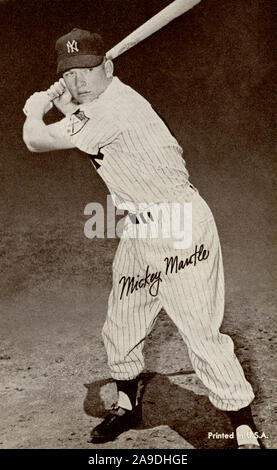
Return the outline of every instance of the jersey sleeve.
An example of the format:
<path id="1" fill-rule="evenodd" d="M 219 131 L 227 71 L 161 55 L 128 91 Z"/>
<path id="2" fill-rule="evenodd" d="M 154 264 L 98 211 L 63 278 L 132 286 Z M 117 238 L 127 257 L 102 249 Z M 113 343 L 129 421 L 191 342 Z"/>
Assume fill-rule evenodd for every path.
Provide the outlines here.
<path id="1" fill-rule="evenodd" d="M 119 131 L 116 119 L 105 110 L 100 110 L 95 107 L 83 106 L 76 112 L 69 117 L 67 128 L 67 135 L 69 135 L 74 146 L 89 154 L 94 154 L 98 152 L 99 148 L 111 143 L 116 137 Z"/>
<path id="2" fill-rule="evenodd" d="M 69 117 L 65 117 L 60 120 L 61 121 L 56 121 L 55 123 L 47 125 L 50 129 L 53 125 L 55 128 L 55 135 L 56 133 L 58 137 L 62 138 L 66 138 L 70 137 L 69 122 L 70 124 Z"/>

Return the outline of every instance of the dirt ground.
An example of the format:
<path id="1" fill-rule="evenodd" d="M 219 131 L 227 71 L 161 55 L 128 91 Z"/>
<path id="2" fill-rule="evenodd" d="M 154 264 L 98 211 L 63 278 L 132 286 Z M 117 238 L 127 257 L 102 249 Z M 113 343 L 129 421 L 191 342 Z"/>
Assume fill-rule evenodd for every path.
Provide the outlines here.
<path id="1" fill-rule="evenodd" d="M 146 366 L 144 375 L 143 422 L 138 428 L 126 432 L 113 442 L 97 446 L 88 442 L 90 429 L 99 423 L 104 412 L 115 400 L 116 394 L 106 363 L 106 356 L 101 337 L 111 283 L 112 262 L 118 240 L 99 239 L 89 240 L 84 235 L 84 206 L 90 202 L 106 203 L 107 190 L 86 158 L 73 151 L 35 155 L 28 152 L 22 141 L 23 107 L 28 96 L 36 90 L 46 89 L 55 79 L 54 40 L 76 26 L 101 32 L 107 40 L 107 50 L 170 2 L 166 0 L 94 0 L 94 18 L 87 14 L 91 9 L 92 0 L 43 0 L 1 1 L 0 32 L 2 70 L 1 81 L 0 134 L 1 140 L 0 233 L 1 283 L 0 315 L 0 449 L 80 449 L 112 448 L 189 449 L 232 448 L 235 442 L 221 439 L 208 439 L 208 432 L 221 433 L 232 432 L 227 418 L 210 404 L 206 390 L 197 378 L 190 364 L 186 349 L 176 329 L 163 311 L 145 345 Z M 231 1 L 204 0 L 194 9 L 115 61 L 116 74 L 147 98 L 170 125 L 182 147 L 192 181 L 213 209 L 222 245 L 226 283 L 226 310 L 222 330 L 232 336 L 237 354 L 256 395 L 252 410 L 258 427 L 266 436 L 264 443 L 267 448 L 277 448 L 276 299 L 276 156 L 272 100 L 274 60 L 271 39 L 274 34 L 271 3 L 266 0 Z M 50 111 L 50 121 L 61 118 Z"/>

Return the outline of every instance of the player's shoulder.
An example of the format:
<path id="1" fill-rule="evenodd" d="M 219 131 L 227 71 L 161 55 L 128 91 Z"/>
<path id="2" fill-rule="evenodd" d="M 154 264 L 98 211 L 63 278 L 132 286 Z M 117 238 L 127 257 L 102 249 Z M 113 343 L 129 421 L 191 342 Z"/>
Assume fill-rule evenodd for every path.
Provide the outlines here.
<path id="1" fill-rule="evenodd" d="M 122 119 L 132 116 L 136 115 L 139 110 L 142 110 L 147 112 L 152 108 L 150 103 L 136 90 L 130 85 L 123 82 L 118 77 L 114 77 L 113 82 L 113 88 L 111 88 L 112 93 L 110 95 L 106 94 L 107 102 L 107 106 L 116 114 Z"/>
<path id="2" fill-rule="evenodd" d="M 114 88 L 117 93 L 117 97 L 118 96 L 123 99 L 126 98 L 130 100 L 139 101 L 137 100 L 150 104 L 137 90 L 130 85 L 125 83 L 118 78 L 119 77 L 114 77 L 114 84 L 115 84 Z"/>

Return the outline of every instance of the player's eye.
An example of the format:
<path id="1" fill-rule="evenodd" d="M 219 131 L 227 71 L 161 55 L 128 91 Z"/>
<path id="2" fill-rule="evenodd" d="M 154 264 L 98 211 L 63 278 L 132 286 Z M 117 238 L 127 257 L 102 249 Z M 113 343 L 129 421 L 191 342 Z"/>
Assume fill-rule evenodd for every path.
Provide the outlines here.
<path id="1" fill-rule="evenodd" d="M 74 76 L 74 72 L 72 71 L 68 71 L 64 73 L 63 76 L 66 77 L 70 78 Z"/>

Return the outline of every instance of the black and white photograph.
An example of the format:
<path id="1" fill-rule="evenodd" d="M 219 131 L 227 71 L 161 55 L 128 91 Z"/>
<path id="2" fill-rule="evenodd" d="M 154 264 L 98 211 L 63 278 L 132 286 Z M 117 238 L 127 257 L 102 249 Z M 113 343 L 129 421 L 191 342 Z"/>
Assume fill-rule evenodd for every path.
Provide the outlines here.
<path id="1" fill-rule="evenodd" d="M 274 1 L 265 0 L 4 0 L 0 2 L 1 88 L 1 189 L 0 408 L 0 450 L 73 449 L 90 450 L 92 465 L 105 464 L 105 452 L 117 451 L 113 465 L 119 467 L 125 451 L 140 451 L 142 460 L 132 464 L 164 464 L 162 451 L 167 451 L 172 464 L 185 464 L 181 457 L 193 450 L 238 451 L 251 449 L 251 455 L 277 448 L 276 297 L 276 242 L 277 238 L 276 185 L 276 148 L 274 88 Z"/>

